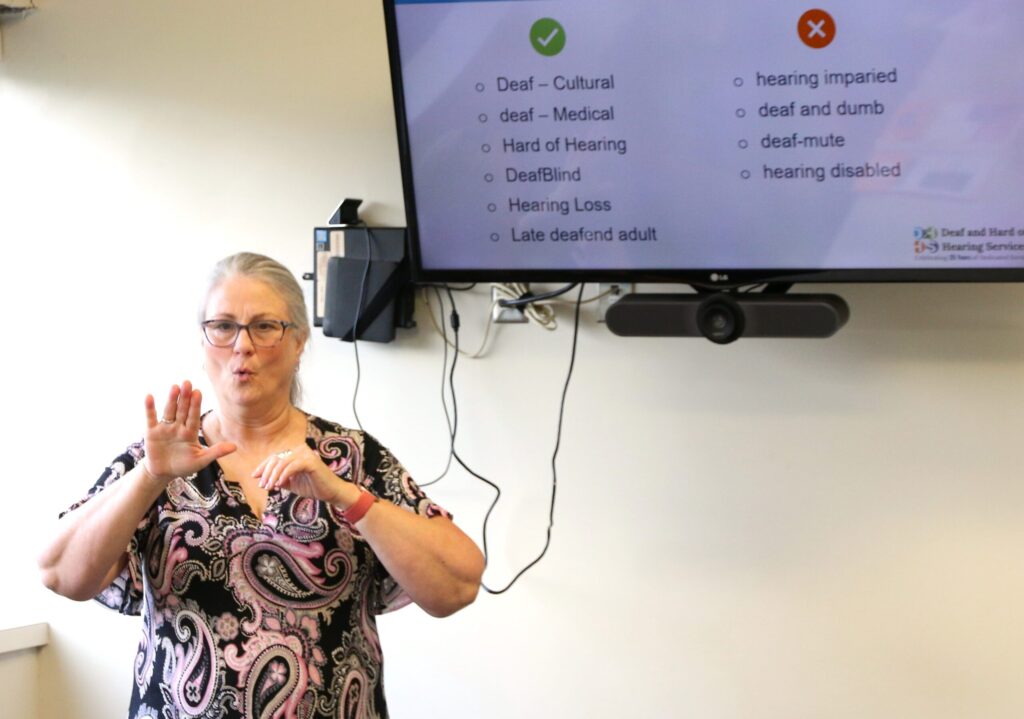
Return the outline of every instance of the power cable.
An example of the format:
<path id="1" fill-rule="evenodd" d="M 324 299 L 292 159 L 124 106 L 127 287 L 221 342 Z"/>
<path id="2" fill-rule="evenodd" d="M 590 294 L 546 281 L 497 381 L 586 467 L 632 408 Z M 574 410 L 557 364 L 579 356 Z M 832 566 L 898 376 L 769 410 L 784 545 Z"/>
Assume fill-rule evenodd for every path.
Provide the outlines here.
<path id="1" fill-rule="evenodd" d="M 482 588 L 490 594 L 501 594 L 509 590 L 527 571 L 538 563 L 546 554 L 550 546 L 554 520 L 554 515 L 557 486 L 557 459 L 560 449 L 566 399 L 575 364 L 578 341 L 579 320 L 585 283 L 580 285 L 575 309 L 573 336 L 570 361 L 560 401 L 555 446 L 551 457 L 552 480 L 548 522 L 544 546 L 537 556 L 515 574 L 511 581 L 500 589 L 492 589 L 485 582 L 481 582 Z M 448 296 L 452 307 L 451 321 L 454 332 L 455 352 L 449 373 L 449 384 L 452 403 L 452 454 L 456 460 L 469 474 L 488 485 L 495 491 L 495 497 L 485 515 L 482 528 L 482 537 L 485 567 L 490 559 L 487 535 L 488 521 L 501 496 L 500 486 L 473 470 L 462 458 L 455 447 L 455 436 L 457 432 L 458 422 L 457 400 L 454 382 L 454 376 L 459 353 L 459 319 L 454 300 L 449 290 Z"/>
<path id="2" fill-rule="evenodd" d="M 371 266 L 373 241 L 371 230 L 364 225 L 364 230 L 366 242 L 366 260 L 360 285 L 354 319 L 352 325 L 352 340 L 356 369 L 356 376 L 352 399 L 352 409 L 355 420 L 360 431 L 364 431 L 357 409 L 357 400 L 361 379 L 361 367 L 358 346 L 359 324 L 361 317 L 367 281 Z"/>
<path id="3" fill-rule="evenodd" d="M 442 320 L 439 330 L 442 336 L 444 346 L 441 379 L 441 401 L 446 421 L 450 443 L 448 457 L 444 470 L 434 479 L 418 485 L 422 487 L 430 486 L 438 482 L 446 476 L 450 470 L 454 454 L 455 431 L 451 414 L 449 410 L 446 395 L 446 379 L 448 364 L 448 350 L 449 344 L 444 317 L 444 303 L 438 286 L 431 286 L 437 298 L 440 309 Z M 424 298 L 427 302 L 427 308 L 434 326 L 438 329 L 433 317 L 433 312 L 429 305 L 427 288 L 424 288 Z"/>

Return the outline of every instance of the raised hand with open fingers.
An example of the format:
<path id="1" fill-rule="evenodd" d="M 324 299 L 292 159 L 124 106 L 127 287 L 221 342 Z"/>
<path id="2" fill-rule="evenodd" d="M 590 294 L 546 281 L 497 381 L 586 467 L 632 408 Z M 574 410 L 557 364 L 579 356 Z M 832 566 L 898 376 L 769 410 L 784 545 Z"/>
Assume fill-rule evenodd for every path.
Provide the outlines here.
<path id="1" fill-rule="evenodd" d="M 155 479 L 166 482 L 174 478 L 192 475 L 219 458 L 236 450 L 235 444 L 228 442 L 220 442 L 206 448 L 199 441 L 199 433 L 202 397 L 200 391 L 193 388 L 190 381 L 186 380 L 179 386 L 172 386 L 160 417 L 157 416 L 155 400 L 152 395 L 147 395 L 145 402 L 147 425 L 145 436 L 145 456 L 143 463 L 145 470 Z"/>

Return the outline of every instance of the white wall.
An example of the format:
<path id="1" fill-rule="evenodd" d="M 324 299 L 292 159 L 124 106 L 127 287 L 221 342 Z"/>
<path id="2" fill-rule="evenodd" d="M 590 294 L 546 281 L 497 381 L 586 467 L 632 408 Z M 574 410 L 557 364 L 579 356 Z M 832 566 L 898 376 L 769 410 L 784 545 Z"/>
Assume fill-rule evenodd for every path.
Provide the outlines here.
<path id="1" fill-rule="evenodd" d="M 1005 286 L 860 286 L 841 288 L 854 313 L 848 326 L 831 341 L 744 341 L 723 349 L 702 341 L 620 340 L 585 314 L 563 441 L 553 546 L 547 558 L 505 596 L 489 597 L 443 623 L 411 608 L 382 620 L 389 699 L 394 717 L 710 717 L 726 719 L 1020 717 L 1024 711 L 1020 668 L 1024 659 L 1024 485 L 1019 480 L 1024 362 L 1024 288 Z M 5 254 L 3 291 L 5 495 L 0 534 L 6 557 L 0 612 L 13 621 L 50 621 L 53 639 L 40 656 L 42 716 L 104 719 L 124 714 L 139 623 L 94 606 L 58 600 L 37 587 L 32 554 L 57 511 L 85 491 L 109 459 L 142 431 L 142 397 L 186 376 L 203 381 L 194 318 L 198 288 L 211 262 L 241 248 L 267 252 L 300 273 L 311 268 L 311 232 L 345 195 L 366 198 L 372 222 L 402 224 L 401 190 L 381 14 L 378 1 L 38 0 L 39 12 L 5 29 L 0 76 L 0 240 Z M 558 395 L 568 359 L 570 315 L 557 333 L 519 325 L 501 329 L 490 359 L 459 365 L 460 453 L 506 489 L 492 525 L 489 582 L 501 586 L 543 541 Z M 439 397 L 441 346 L 421 311 L 420 328 L 389 347 L 364 345 L 360 417 L 418 476 L 430 479 L 443 465 L 447 450 Z M 303 365 L 309 410 L 348 423 L 354 375 L 351 346 L 317 336 Z M 459 471 L 431 491 L 476 537 L 491 493 Z M 468 347 L 480 336 L 487 300 L 479 295 L 461 303 Z"/>
<path id="2" fill-rule="evenodd" d="M 38 715 L 37 694 L 38 686 L 38 649 L 26 649 L 18 651 L 0 654 L 0 703 L 3 707 L 3 716 L 7 719 L 36 719 Z"/>

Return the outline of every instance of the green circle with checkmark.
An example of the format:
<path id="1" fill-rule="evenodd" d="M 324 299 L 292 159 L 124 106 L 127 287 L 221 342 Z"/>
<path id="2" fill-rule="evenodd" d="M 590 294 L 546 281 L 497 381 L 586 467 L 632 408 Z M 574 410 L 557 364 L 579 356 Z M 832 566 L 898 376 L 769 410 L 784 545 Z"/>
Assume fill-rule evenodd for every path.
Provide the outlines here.
<path id="1" fill-rule="evenodd" d="M 530 38 L 533 48 L 540 54 L 546 56 L 555 56 L 563 50 L 566 42 L 565 30 L 559 22 L 551 18 L 542 18 L 533 23 L 530 30 Z"/>

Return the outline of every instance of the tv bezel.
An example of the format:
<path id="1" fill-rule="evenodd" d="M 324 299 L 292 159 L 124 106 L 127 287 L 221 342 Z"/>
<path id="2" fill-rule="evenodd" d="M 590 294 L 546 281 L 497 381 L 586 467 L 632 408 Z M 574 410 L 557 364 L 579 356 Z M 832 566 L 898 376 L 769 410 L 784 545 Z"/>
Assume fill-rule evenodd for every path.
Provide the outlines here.
<path id="1" fill-rule="evenodd" d="M 475 282 L 593 282 L 616 283 L 676 283 L 721 290 L 765 284 L 830 283 L 1005 283 L 1024 281 L 1024 268 L 987 267 L 983 268 L 805 268 L 788 269 L 768 268 L 704 268 L 696 269 L 674 268 L 588 269 L 424 268 L 422 260 L 412 167 L 412 157 L 404 99 L 404 87 L 397 27 L 396 0 L 383 0 L 385 27 L 406 219 L 408 249 L 412 282 L 419 283 Z"/>

